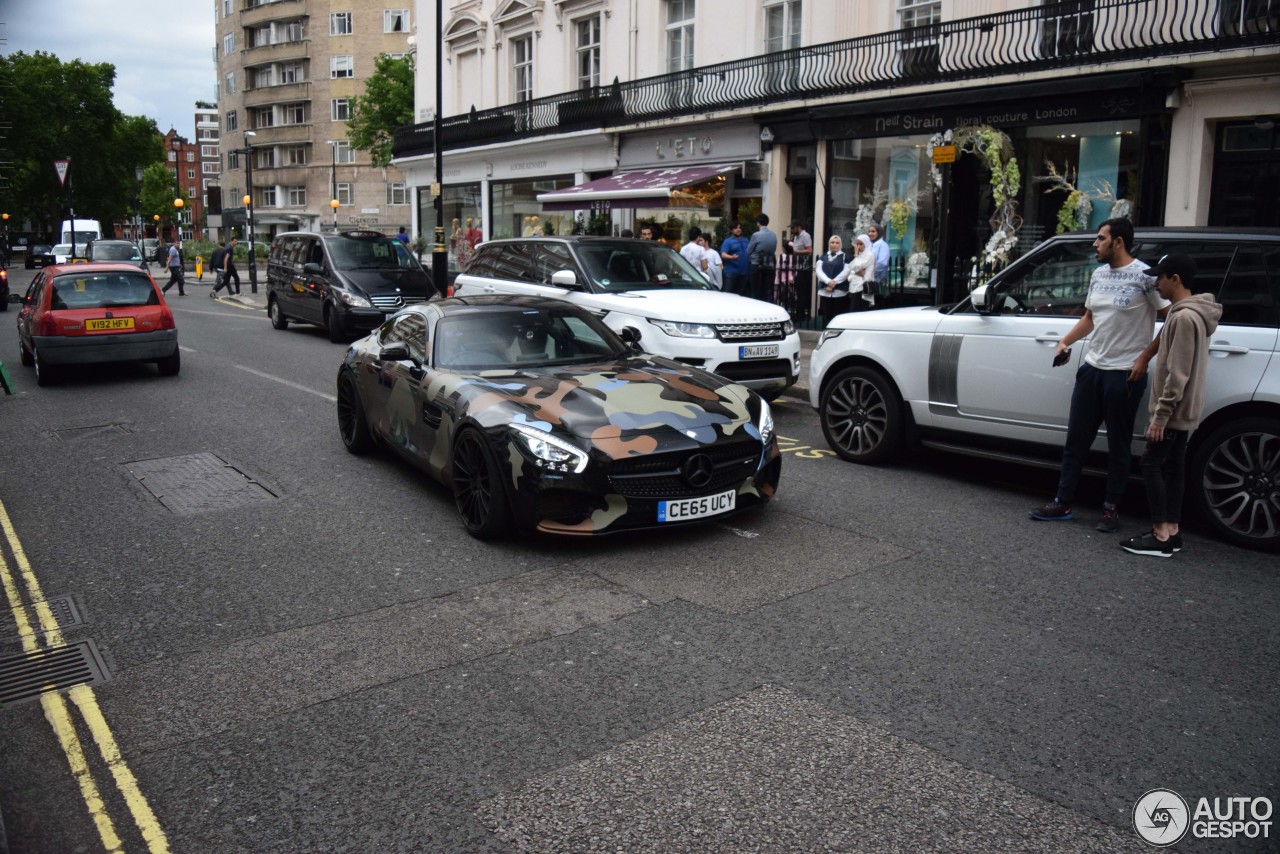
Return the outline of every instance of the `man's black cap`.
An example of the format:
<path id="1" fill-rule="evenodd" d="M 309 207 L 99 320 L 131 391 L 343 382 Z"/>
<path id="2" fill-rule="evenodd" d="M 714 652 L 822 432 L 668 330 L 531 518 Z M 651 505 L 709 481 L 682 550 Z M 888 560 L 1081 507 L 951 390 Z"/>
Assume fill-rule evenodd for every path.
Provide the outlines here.
<path id="1" fill-rule="evenodd" d="M 1164 256 L 1157 262 L 1149 266 L 1146 274 L 1153 277 L 1165 276 L 1171 278 L 1176 275 L 1180 277 L 1184 286 L 1190 288 L 1198 271 L 1196 263 L 1191 256 L 1184 254 L 1170 254 Z"/>

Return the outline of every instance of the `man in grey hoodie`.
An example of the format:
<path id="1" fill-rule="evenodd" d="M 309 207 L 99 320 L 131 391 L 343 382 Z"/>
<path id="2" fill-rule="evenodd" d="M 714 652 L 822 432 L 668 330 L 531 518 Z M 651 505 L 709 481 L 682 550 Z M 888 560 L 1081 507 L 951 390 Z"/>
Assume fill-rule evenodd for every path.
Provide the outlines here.
<path id="1" fill-rule="evenodd" d="M 1207 339 L 1216 329 L 1223 310 L 1211 294 L 1194 292 L 1195 262 L 1189 255 L 1166 255 L 1146 273 L 1156 277 L 1161 296 L 1173 303 L 1159 337 L 1158 357 L 1152 376 L 1149 403 L 1150 421 L 1146 430 L 1147 446 L 1141 464 L 1154 529 L 1124 541 L 1120 546 L 1130 553 L 1166 557 L 1183 548 L 1179 527 L 1184 489 L 1184 460 L 1188 437 L 1199 423 L 1203 406 L 1208 354 Z"/>

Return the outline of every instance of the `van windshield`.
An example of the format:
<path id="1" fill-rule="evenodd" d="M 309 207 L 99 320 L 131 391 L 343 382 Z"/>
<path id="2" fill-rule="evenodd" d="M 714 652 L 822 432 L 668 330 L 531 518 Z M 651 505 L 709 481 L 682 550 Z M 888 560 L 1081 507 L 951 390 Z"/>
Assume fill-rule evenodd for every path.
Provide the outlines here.
<path id="1" fill-rule="evenodd" d="M 338 237 L 328 241 L 335 265 L 341 270 L 374 269 L 420 269 L 418 263 L 399 241 L 387 237 L 369 238 Z"/>

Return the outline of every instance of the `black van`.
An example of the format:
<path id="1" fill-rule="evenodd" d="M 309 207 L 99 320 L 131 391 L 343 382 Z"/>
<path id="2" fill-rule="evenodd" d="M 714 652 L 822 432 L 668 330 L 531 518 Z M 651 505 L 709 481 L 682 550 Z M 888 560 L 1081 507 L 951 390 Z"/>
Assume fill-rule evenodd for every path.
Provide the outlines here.
<path id="1" fill-rule="evenodd" d="M 407 305 L 427 302 L 436 292 L 431 277 L 403 243 L 378 231 L 352 231 L 332 234 L 289 232 L 275 236 L 267 259 L 268 311 L 274 328 L 284 330 L 291 320 L 314 324 L 325 328 L 335 344 L 377 328 L 387 316 Z"/>

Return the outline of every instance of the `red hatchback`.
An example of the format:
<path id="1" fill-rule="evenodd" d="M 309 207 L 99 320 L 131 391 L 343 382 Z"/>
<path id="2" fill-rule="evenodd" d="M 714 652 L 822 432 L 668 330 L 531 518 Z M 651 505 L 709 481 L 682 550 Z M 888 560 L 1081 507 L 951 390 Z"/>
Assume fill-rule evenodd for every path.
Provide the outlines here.
<path id="1" fill-rule="evenodd" d="M 162 376 L 177 375 L 181 366 L 175 319 L 154 279 L 136 266 L 116 262 L 49 266 L 37 275 L 22 298 L 13 297 L 23 305 L 17 316 L 22 365 L 35 365 L 38 386 L 48 386 L 74 364 L 137 361 L 155 361 Z"/>

